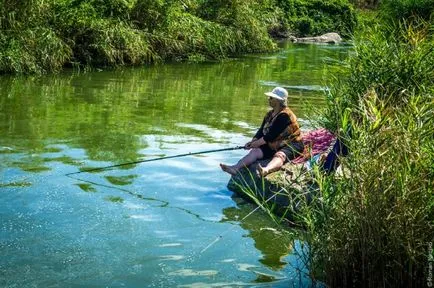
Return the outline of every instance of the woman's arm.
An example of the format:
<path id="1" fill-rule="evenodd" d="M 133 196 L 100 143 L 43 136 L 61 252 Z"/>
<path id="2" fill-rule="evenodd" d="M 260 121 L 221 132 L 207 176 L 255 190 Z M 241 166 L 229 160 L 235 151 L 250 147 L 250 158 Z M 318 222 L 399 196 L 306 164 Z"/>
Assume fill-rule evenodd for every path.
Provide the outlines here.
<path id="1" fill-rule="evenodd" d="M 259 138 L 263 137 L 263 129 L 265 124 L 265 120 L 266 118 L 265 116 L 260 127 L 253 138 L 254 139 L 261 139 Z"/>
<path id="2" fill-rule="evenodd" d="M 246 144 L 245 147 L 246 149 L 257 148 L 265 144 L 266 144 L 266 143 L 263 137 L 259 138 L 261 139 L 254 139 Z"/>
<path id="3" fill-rule="evenodd" d="M 252 140 L 248 142 L 244 145 L 245 149 L 249 149 L 256 148 L 264 144 L 265 144 L 265 142 L 262 144 L 258 146 L 256 145 L 252 146 L 253 143 L 259 139 L 262 139 L 263 135 L 263 128 L 265 124 L 268 113 L 264 118 L 260 127 L 253 138 L 252 139 Z"/>

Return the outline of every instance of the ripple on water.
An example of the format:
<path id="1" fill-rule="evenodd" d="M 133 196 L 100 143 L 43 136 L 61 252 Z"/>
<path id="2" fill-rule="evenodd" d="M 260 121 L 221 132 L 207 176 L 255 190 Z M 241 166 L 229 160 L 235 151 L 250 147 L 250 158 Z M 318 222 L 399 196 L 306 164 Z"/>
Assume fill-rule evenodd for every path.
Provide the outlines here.
<path id="1" fill-rule="evenodd" d="M 214 270 L 202 270 L 184 269 L 180 269 L 180 270 L 169 272 L 168 275 L 175 276 L 182 276 L 186 277 L 199 276 L 213 276 L 218 274 L 218 271 Z"/>
<path id="2" fill-rule="evenodd" d="M 178 243 L 176 242 L 174 243 L 166 243 L 158 245 L 158 247 L 163 247 L 161 248 L 170 247 L 177 247 L 182 246 L 182 243 Z"/>
<path id="3" fill-rule="evenodd" d="M 173 231 L 163 230 L 155 230 L 154 233 L 158 236 L 156 237 L 163 238 L 175 238 L 179 236 Z"/>
<path id="4" fill-rule="evenodd" d="M 194 203 L 199 201 L 199 198 L 198 197 L 186 196 L 178 196 L 173 199 L 183 202 L 192 202 Z"/>
<path id="5" fill-rule="evenodd" d="M 183 255 L 163 255 L 159 257 L 161 258 L 160 259 L 164 261 L 179 261 L 185 258 L 185 256 Z"/>
<path id="6" fill-rule="evenodd" d="M 146 209 L 150 207 L 149 205 L 142 204 L 138 204 L 130 202 L 125 202 L 124 205 L 124 207 L 128 209 L 135 210 Z"/>
<path id="7" fill-rule="evenodd" d="M 137 219 L 146 222 L 160 222 L 162 221 L 161 217 L 159 217 L 155 215 L 148 215 L 140 214 L 136 214 L 134 215 L 130 215 L 129 217 L 133 219 Z"/>
<path id="8" fill-rule="evenodd" d="M 198 288 L 217 287 L 233 287 L 252 286 L 258 286 L 256 285 L 252 285 L 251 283 L 239 282 L 226 282 L 208 283 L 200 282 L 196 282 L 194 283 L 182 285 L 178 285 L 178 287 L 194 288 Z"/>

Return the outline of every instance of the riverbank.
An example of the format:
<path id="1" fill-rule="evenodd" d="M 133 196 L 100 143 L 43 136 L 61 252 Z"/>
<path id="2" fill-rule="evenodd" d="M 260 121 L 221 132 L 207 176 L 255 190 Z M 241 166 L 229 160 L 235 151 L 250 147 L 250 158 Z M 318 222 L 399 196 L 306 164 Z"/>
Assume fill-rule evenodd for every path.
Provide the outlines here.
<path id="1" fill-rule="evenodd" d="M 434 1 L 393 1 L 384 1 L 381 9 L 375 18 L 365 18 L 363 25 L 355 38 L 354 53 L 347 63 L 342 74 L 329 85 L 330 89 L 327 93 L 328 108 L 319 118 L 321 125 L 335 132 L 348 148 L 349 156 L 341 159 L 346 178 L 334 174 L 328 175 L 313 169 L 316 192 L 309 200 L 302 197 L 288 198 L 290 208 L 296 206 L 295 220 L 306 228 L 309 251 L 309 268 L 314 279 L 320 279 L 330 287 L 376 287 L 380 286 L 401 287 L 420 287 L 432 284 L 431 273 L 432 240 L 434 236 L 434 192 L 433 172 L 434 150 L 432 145 L 434 121 L 432 114 L 434 110 L 434 53 L 433 30 Z M 257 198 L 259 204 L 265 200 Z M 290 191 L 291 185 L 285 190 Z"/>
<path id="2" fill-rule="evenodd" d="M 128 65 L 145 65 L 170 61 L 214 61 L 247 53 L 269 52 L 277 49 L 272 37 L 303 36 L 314 36 L 330 32 L 336 32 L 346 37 L 352 34 L 356 26 L 356 18 L 354 10 L 348 1 L 307 1 L 303 0 L 267 1 L 241 1 L 225 2 L 210 0 L 169 1 L 141 0 L 82 1 L 78 0 L 23 1 L 1 0 L 0 5 L 0 74 L 33 73 L 47 73 L 60 71 L 65 67 L 85 68 L 100 67 L 112 67 Z"/>

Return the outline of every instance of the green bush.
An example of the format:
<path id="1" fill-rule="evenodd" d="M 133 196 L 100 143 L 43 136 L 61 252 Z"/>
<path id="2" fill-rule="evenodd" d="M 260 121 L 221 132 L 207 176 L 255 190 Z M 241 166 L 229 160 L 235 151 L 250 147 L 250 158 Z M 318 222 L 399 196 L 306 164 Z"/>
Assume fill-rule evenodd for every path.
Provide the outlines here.
<path id="1" fill-rule="evenodd" d="M 235 35 L 233 34 L 232 30 L 225 26 L 201 19 L 188 13 L 174 10 L 168 16 L 168 23 L 164 30 L 164 37 L 170 39 L 159 53 L 167 59 L 176 59 L 176 60 L 189 58 L 197 60 L 204 59 L 218 59 L 226 57 L 229 54 L 234 54 L 236 51 Z"/>
<path id="2" fill-rule="evenodd" d="M 197 9 L 198 16 L 208 21 L 218 23 L 230 28 L 235 36 L 236 48 L 236 53 L 245 52 L 256 52 L 269 51 L 276 48 L 269 36 L 267 27 L 261 19 L 267 18 L 266 15 L 270 15 L 271 4 L 266 1 L 228 1 L 208 0 L 201 3 Z M 276 22 L 270 19 L 269 23 L 271 25 Z M 263 7 L 259 4 L 264 3 Z"/>
<path id="3" fill-rule="evenodd" d="M 347 0 L 326 0 L 328 1 L 314 0 L 310 1 L 306 0 L 277 0 L 278 4 L 284 11 L 286 15 L 286 20 L 293 33 L 298 36 L 314 36 L 330 32 L 336 32 L 346 37 L 351 36 L 357 25 L 357 18 L 354 10 Z"/>
<path id="4" fill-rule="evenodd" d="M 161 29 L 164 24 L 165 24 L 167 15 L 167 10 L 169 7 L 164 0 L 137 0 L 131 11 L 131 18 L 134 24 L 142 30 L 146 31 L 148 33 L 152 33 L 156 30 Z"/>
<path id="5" fill-rule="evenodd" d="M 0 73 L 42 73 L 54 71 L 59 71 L 63 66 L 67 62 L 71 59 L 72 51 L 59 35 L 52 29 L 47 24 L 52 15 L 49 8 L 50 4 L 43 1 L 18 1 L 4 0 L 0 2 L 0 20 L 2 32 L 0 38 Z"/>
<path id="6" fill-rule="evenodd" d="M 95 10 L 97 14 L 100 18 L 109 18 L 122 20 L 127 21 L 130 17 L 130 11 L 135 4 L 137 0 L 72 0 L 70 6 L 74 7 L 82 5 L 82 3 L 86 3 L 92 6 Z"/>
<path id="7" fill-rule="evenodd" d="M 0 73 L 42 73 L 59 70 L 64 66 L 88 65 L 98 66 L 137 65 L 163 60 L 186 60 L 197 61 L 214 60 L 246 53 L 273 51 L 276 47 L 270 36 L 286 36 L 291 29 L 301 35 L 319 34 L 333 30 L 345 35 L 351 32 L 354 24 L 353 13 L 347 1 L 330 0 L 326 2 L 316 0 L 312 2 L 304 0 L 251 0 L 247 1 L 219 0 L 188 0 L 182 1 L 162 0 L 25 0 L 0 0 L 0 29 L 2 30 L 0 42 Z"/>
<path id="8" fill-rule="evenodd" d="M 401 22 L 397 19 L 409 19 L 415 17 L 418 19 L 422 19 L 425 21 L 433 20 L 434 4 L 434 0 L 383 0 L 381 3 L 381 9 L 383 18 L 390 22 Z"/>
<path id="9" fill-rule="evenodd" d="M 65 40 L 70 45 L 73 52 L 73 61 L 87 65 L 106 66 L 114 66 L 118 65 L 131 64 L 135 65 L 153 61 L 155 57 L 150 49 L 150 46 L 143 32 L 133 27 L 126 21 L 111 17 L 105 18 L 100 15 L 102 9 L 93 6 L 91 2 L 81 1 L 75 1 L 56 6 L 56 17 L 55 21 L 58 32 Z M 108 9 L 103 12 L 107 13 Z"/>

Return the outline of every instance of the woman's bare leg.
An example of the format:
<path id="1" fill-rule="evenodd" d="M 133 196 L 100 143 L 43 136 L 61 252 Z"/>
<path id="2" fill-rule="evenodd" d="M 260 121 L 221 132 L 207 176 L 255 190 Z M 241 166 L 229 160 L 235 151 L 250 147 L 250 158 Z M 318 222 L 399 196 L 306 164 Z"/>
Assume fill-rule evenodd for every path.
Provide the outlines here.
<path id="1" fill-rule="evenodd" d="M 233 165 L 220 164 L 221 169 L 225 172 L 230 173 L 228 174 L 234 175 L 243 167 L 247 166 L 251 164 L 257 160 L 263 158 L 263 154 L 261 149 L 257 148 L 254 148 L 250 150 L 248 154 L 241 159 L 239 160 L 237 164 Z"/>
<path id="2" fill-rule="evenodd" d="M 286 159 L 286 155 L 283 152 L 279 151 L 274 155 L 272 159 L 267 165 L 268 166 L 262 167 L 259 163 L 258 166 L 258 172 L 260 176 L 264 177 L 269 174 L 278 170 L 282 167 Z"/>

